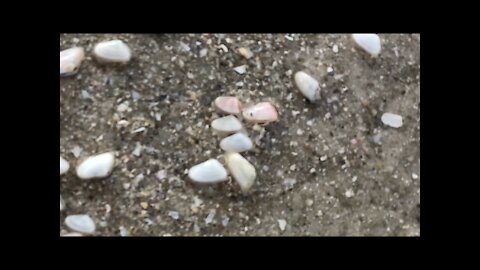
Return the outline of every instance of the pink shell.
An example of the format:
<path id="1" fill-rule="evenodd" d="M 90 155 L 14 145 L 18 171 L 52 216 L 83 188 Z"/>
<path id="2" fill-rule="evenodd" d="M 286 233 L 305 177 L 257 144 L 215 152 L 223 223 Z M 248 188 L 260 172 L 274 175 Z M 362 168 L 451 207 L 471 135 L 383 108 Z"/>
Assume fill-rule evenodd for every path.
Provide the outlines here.
<path id="1" fill-rule="evenodd" d="M 276 109 L 271 103 L 267 102 L 262 102 L 250 107 L 243 111 L 243 115 L 246 120 L 251 122 L 260 123 L 272 122 L 278 120 L 278 113 Z"/>
<path id="2" fill-rule="evenodd" d="M 216 107 L 221 111 L 228 114 L 239 114 L 241 111 L 241 103 L 238 98 L 234 97 L 222 96 L 221 97 L 217 97 L 214 102 Z"/>

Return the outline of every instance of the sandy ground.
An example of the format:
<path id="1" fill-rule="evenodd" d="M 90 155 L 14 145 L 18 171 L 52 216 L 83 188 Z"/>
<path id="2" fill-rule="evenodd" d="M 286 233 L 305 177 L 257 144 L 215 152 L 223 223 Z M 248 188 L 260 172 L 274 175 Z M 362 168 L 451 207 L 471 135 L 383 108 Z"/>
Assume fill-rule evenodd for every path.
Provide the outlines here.
<path id="1" fill-rule="evenodd" d="M 382 50 L 380 57 L 373 59 L 354 47 L 350 35 L 342 34 L 246 34 L 143 35 L 137 34 L 60 34 L 60 50 L 82 45 L 88 55 L 75 76 L 60 78 L 60 154 L 69 161 L 73 168 L 81 157 L 112 150 L 117 152 L 117 164 L 111 176 L 100 180 L 79 180 L 72 169 L 60 179 L 60 193 L 66 203 L 66 210 L 60 212 L 60 235 L 70 231 L 64 224 L 65 216 L 73 214 L 89 214 L 96 223 L 98 236 L 364 236 L 420 236 L 420 35 L 381 34 Z M 277 106 L 281 119 L 261 129 L 247 126 L 250 136 L 259 142 L 255 149 L 243 154 L 257 169 L 257 180 L 249 195 L 243 195 L 234 180 L 208 186 L 194 185 L 187 177 L 188 168 L 210 158 L 217 158 L 224 163 L 219 145 L 220 137 L 212 134 L 210 122 L 220 116 L 212 106 L 212 101 L 220 95 L 236 95 L 247 105 L 269 100 Z M 92 48 L 98 41 L 121 39 L 131 47 L 135 57 L 125 66 L 100 64 L 92 56 Z M 314 104 L 307 101 L 293 84 L 293 73 L 305 70 L 319 80 L 322 87 L 322 100 Z M 397 129 L 384 125 L 379 118 L 385 111 L 403 115 L 404 126 Z M 240 47 L 249 47 L 255 56 L 247 60 L 236 51 Z M 247 64 L 247 72 L 241 76 L 232 68 Z M 83 150 L 77 159 L 71 151 L 75 148 Z M 132 154 L 139 144 L 142 150 L 139 156 Z M 285 221 L 286 227 L 281 231 L 279 219 Z M 200 57 L 202 49 L 208 49 L 207 56 Z M 128 125 L 119 125 L 120 120 L 128 120 Z M 327 73 L 327 67 L 333 67 L 333 73 Z M 338 46 L 338 54 L 333 51 L 333 45 Z"/>

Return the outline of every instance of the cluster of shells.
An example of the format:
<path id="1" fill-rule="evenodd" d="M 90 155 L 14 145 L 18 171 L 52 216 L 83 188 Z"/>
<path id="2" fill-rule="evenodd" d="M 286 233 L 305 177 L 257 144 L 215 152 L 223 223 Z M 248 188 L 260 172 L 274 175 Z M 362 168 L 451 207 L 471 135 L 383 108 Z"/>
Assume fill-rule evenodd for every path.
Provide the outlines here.
<path id="1" fill-rule="evenodd" d="M 237 97 L 222 96 L 215 99 L 214 106 L 218 111 L 226 116 L 213 120 L 211 126 L 214 132 L 223 137 L 219 145 L 221 149 L 225 151 L 224 158 L 228 172 L 218 160 L 213 158 L 191 167 L 188 173 L 189 178 L 195 183 L 209 184 L 227 181 L 229 173 L 238 184 L 243 193 L 247 193 L 255 183 L 256 175 L 255 167 L 240 153 L 246 152 L 253 149 L 254 145 L 242 123 L 241 120 L 258 125 L 265 125 L 278 120 L 279 115 L 275 106 L 268 102 L 263 102 L 244 108 Z M 111 173 L 115 165 L 115 152 L 106 152 L 82 159 L 76 162 L 76 176 L 82 179 L 98 179 L 108 177 Z M 121 40 L 113 40 L 98 43 L 93 50 L 94 57 L 100 63 L 116 63 L 125 64 L 131 59 L 132 55 L 130 48 Z M 74 47 L 60 52 L 60 76 L 70 76 L 76 73 L 85 57 L 85 50 L 80 47 Z M 315 78 L 303 71 L 298 71 L 294 76 L 295 84 L 300 91 L 311 103 L 320 99 L 320 84 Z M 69 233 L 68 236 L 82 236 L 82 234 L 93 234 L 95 230 L 95 225 L 92 219 L 87 215 L 69 215 L 65 220 L 65 224 L 76 233 Z M 377 34 L 353 34 L 352 38 L 356 45 L 372 57 L 377 57 L 381 51 L 381 41 Z M 382 121 L 387 125 L 397 128 L 403 125 L 401 116 L 386 112 L 382 117 Z M 70 163 L 60 156 L 60 175 L 66 174 L 70 167 Z M 238 52 L 246 58 L 252 57 L 252 53 L 248 49 L 242 48 Z M 65 203 L 60 195 L 60 211 L 65 210 Z"/>
<path id="2" fill-rule="evenodd" d="M 245 108 L 237 97 L 222 96 L 215 99 L 214 105 L 218 112 L 229 115 L 213 120 L 211 124 L 212 129 L 219 135 L 224 137 L 220 143 L 220 148 L 225 151 L 224 158 L 227 167 L 234 180 L 238 183 L 243 193 L 248 193 L 255 182 L 256 176 L 256 171 L 254 166 L 245 158 L 240 153 L 253 149 L 253 143 L 239 118 L 242 118 L 248 122 L 254 124 L 261 124 L 265 125 L 278 120 L 278 113 L 276 107 L 269 102 L 262 102 L 252 106 Z M 205 184 L 222 182 L 228 180 L 228 172 L 220 162 L 216 159 L 210 159 L 190 168 L 188 175 L 193 182 Z"/>

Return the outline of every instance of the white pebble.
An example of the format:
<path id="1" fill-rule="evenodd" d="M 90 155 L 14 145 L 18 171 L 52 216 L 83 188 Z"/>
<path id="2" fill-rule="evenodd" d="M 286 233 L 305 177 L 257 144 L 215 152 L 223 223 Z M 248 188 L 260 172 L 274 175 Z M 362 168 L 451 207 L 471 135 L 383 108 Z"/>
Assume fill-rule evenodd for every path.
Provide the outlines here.
<path id="1" fill-rule="evenodd" d="M 202 59 L 204 57 L 207 56 L 208 52 L 208 49 L 204 48 L 205 49 L 200 50 L 199 55 Z"/>
<path id="2" fill-rule="evenodd" d="M 95 47 L 93 53 L 98 60 L 102 62 L 121 63 L 125 63 L 130 60 L 132 56 L 130 48 L 121 40 L 114 40 L 98 43 Z"/>
<path id="3" fill-rule="evenodd" d="M 61 175 L 67 172 L 70 166 L 68 162 L 60 156 L 60 175 Z"/>
<path id="4" fill-rule="evenodd" d="M 133 152 L 131 153 L 135 156 L 139 157 L 141 154 L 142 149 L 143 149 L 142 145 L 138 142 L 137 141 L 136 146 Z"/>
<path id="5" fill-rule="evenodd" d="M 243 48 L 239 48 L 238 51 L 241 55 L 247 59 L 251 59 L 249 58 L 253 57 L 253 54 L 249 48 L 241 47 Z"/>
<path id="6" fill-rule="evenodd" d="M 293 189 L 294 185 L 297 183 L 296 179 L 290 178 L 286 178 L 283 183 L 284 187 L 288 190 Z"/>
<path id="7" fill-rule="evenodd" d="M 338 51 L 338 46 L 336 45 L 334 45 L 332 49 L 334 53 L 338 53 L 339 49 Z"/>
<path id="8" fill-rule="evenodd" d="M 330 74 L 334 72 L 332 71 L 334 71 L 332 67 L 327 67 L 327 73 L 329 73 Z"/>
<path id="9" fill-rule="evenodd" d="M 220 142 L 220 146 L 224 151 L 231 152 L 242 152 L 247 151 L 253 148 L 253 143 L 251 139 L 249 137 L 242 133 L 237 133 L 235 134 L 225 138 Z"/>
<path id="10" fill-rule="evenodd" d="M 326 161 L 328 157 L 326 156 L 328 155 L 325 155 L 321 157 L 320 158 L 321 161 Z"/>
<path id="11" fill-rule="evenodd" d="M 279 219 L 278 222 L 279 227 L 283 232 L 285 229 L 287 224 L 286 220 L 282 219 Z"/>
<path id="12" fill-rule="evenodd" d="M 81 153 L 83 150 L 82 148 L 78 146 L 74 146 L 72 150 L 71 149 L 71 153 L 76 157 L 74 158 L 79 158 Z"/>
<path id="13" fill-rule="evenodd" d="M 63 199 L 62 200 L 62 196 L 60 196 L 60 211 L 63 211 L 65 208 L 65 203 Z"/>
<path id="14" fill-rule="evenodd" d="M 216 119 L 212 121 L 211 127 L 218 132 L 225 133 L 234 133 L 239 131 L 242 129 L 242 125 L 240 121 L 234 116 L 233 115 L 229 115 L 221 118 Z"/>
<path id="15" fill-rule="evenodd" d="M 412 173 L 412 179 L 414 180 L 418 179 L 418 175 L 414 173 Z"/>
<path id="16" fill-rule="evenodd" d="M 222 225 L 225 227 L 227 227 L 229 221 L 229 217 L 224 217 L 222 220 Z"/>
<path id="17" fill-rule="evenodd" d="M 204 162 L 194 166 L 189 170 L 188 175 L 191 180 L 195 182 L 202 183 L 215 183 L 225 181 L 227 180 L 227 171 L 219 161 L 215 159 L 211 159 Z"/>
<path id="18" fill-rule="evenodd" d="M 211 209 L 208 215 L 205 219 L 205 224 L 207 225 L 213 222 L 214 217 L 216 213 L 216 210 L 215 209 Z"/>
<path id="19" fill-rule="evenodd" d="M 175 211 L 169 211 L 168 213 L 168 217 L 169 215 L 172 219 L 177 220 L 179 219 L 179 213 Z"/>
<path id="20" fill-rule="evenodd" d="M 401 127 L 403 124 L 403 118 L 399 115 L 398 115 L 391 113 L 384 113 L 381 118 L 381 119 L 384 124 L 392 127 L 397 128 Z"/>
<path id="21" fill-rule="evenodd" d="M 357 45 L 368 53 L 373 57 L 377 57 L 380 54 L 381 50 L 381 41 L 378 35 L 374 34 L 353 34 L 352 36 L 354 40 Z"/>
<path id="22" fill-rule="evenodd" d="M 381 133 L 379 133 L 372 136 L 373 143 L 374 142 L 376 144 L 381 144 Z"/>
<path id="23" fill-rule="evenodd" d="M 354 193 L 352 189 L 348 189 L 345 193 L 345 195 L 348 199 L 349 198 L 354 196 Z"/>
<path id="24" fill-rule="evenodd" d="M 243 65 L 241 66 L 236 67 L 235 66 L 234 71 L 241 75 L 245 73 L 246 73 L 246 69 L 247 67 L 246 65 Z"/>
<path id="25" fill-rule="evenodd" d="M 298 71 L 294 76 L 294 80 L 298 88 L 301 92 L 309 101 L 313 102 L 320 99 L 320 91 L 319 82 L 312 77 L 306 73 L 302 71 Z"/>
<path id="26" fill-rule="evenodd" d="M 74 47 L 76 48 L 71 48 L 60 52 L 60 75 L 63 76 L 67 76 L 75 74 L 78 70 L 81 64 L 85 57 L 84 49 L 79 47 Z"/>
<path id="27" fill-rule="evenodd" d="M 91 218 L 87 215 L 70 215 L 66 217 L 65 221 L 65 225 L 69 227 L 71 229 L 78 232 L 86 234 L 92 234 L 94 233 L 96 228 L 95 224 Z"/>
<path id="28" fill-rule="evenodd" d="M 78 166 L 76 172 L 78 177 L 82 179 L 86 179 L 101 178 L 107 177 L 112 171 L 114 166 L 115 161 L 114 152 L 108 152 L 102 154 L 91 156 L 87 158 L 82 162 Z"/>
<path id="29" fill-rule="evenodd" d="M 225 158 L 227 166 L 229 170 L 233 177 L 240 186 L 242 192 L 246 193 L 253 186 L 256 176 L 256 171 L 254 166 L 238 153 L 232 153 L 230 152 L 225 154 Z"/>

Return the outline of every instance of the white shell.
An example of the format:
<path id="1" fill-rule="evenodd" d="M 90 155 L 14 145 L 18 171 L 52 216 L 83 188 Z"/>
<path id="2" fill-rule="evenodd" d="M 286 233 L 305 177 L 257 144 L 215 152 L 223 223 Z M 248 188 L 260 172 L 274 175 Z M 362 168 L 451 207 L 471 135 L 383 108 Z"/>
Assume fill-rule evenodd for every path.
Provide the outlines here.
<path id="1" fill-rule="evenodd" d="M 103 62 L 121 63 L 125 63 L 130 60 L 132 55 L 130 49 L 123 41 L 119 40 L 114 40 L 110 41 L 102 42 L 96 45 L 94 49 L 94 54 L 97 59 Z"/>
<path id="2" fill-rule="evenodd" d="M 211 159 L 204 162 L 194 166 L 190 169 L 188 175 L 191 180 L 195 182 L 202 183 L 214 183 L 221 182 L 227 180 L 227 171 L 219 161 L 215 159 Z"/>
<path id="3" fill-rule="evenodd" d="M 114 166 L 115 161 L 114 152 L 108 152 L 102 154 L 91 156 L 87 158 L 82 162 L 78 166 L 76 172 L 78 177 L 82 179 L 102 178 L 108 176 L 111 172 Z"/>
<path id="4" fill-rule="evenodd" d="M 320 99 L 320 91 L 319 82 L 315 79 L 306 73 L 302 71 L 298 71 L 294 76 L 294 79 L 296 84 L 298 88 L 301 92 L 309 101 L 313 102 Z"/>
<path id="5" fill-rule="evenodd" d="M 78 69 L 85 57 L 84 49 L 80 47 L 74 47 L 76 48 L 71 48 L 60 52 L 60 75 L 62 76 L 66 76 L 75 74 L 78 70 Z"/>
<path id="6" fill-rule="evenodd" d="M 232 133 L 240 131 L 242 129 L 242 125 L 240 121 L 234 116 L 233 115 L 229 115 L 224 117 L 213 120 L 211 125 L 214 130 L 219 132 L 226 133 Z"/>
<path id="7" fill-rule="evenodd" d="M 235 134 L 225 138 L 220 142 L 220 146 L 224 151 L 231 152 L 242 152 L 247 151 L 253 148 L 253 143 L 251 139 L 249 137 L 242 133 L 237 133 Z"/>
<path id="8" fill-rule="evenodd" d="M 68 162 L 60 156 L 60 175 L 61 175 L 67 172 L 69 168 L 70 167 Z"/>
<path id="9" fill-rule="evenodd" d="M 236 67 L 235 66 L 234 71 L 241 75 L 245 73 L 246 73 L 246 69 L 247 67 L 246 65 L 243 65 L 241 66 Z"/>
<path id="10" fill-rule="evenodd" d="M 65 208 L 65 204 L 61 196 L 60 197 L 60 211 L 63 211 Z"/>
<path id="11" fill-rule="evenodd" d="M 238 49 L 238 51 L 241 55 L 247 59 L 251 59 L 249 58 L 253 57 L 253 54 L 249 48 L 242 47 Z"/>
<path id="12" fill-rule="evenodd" d="M 227 166 L 233 177 L 240 186 L 242 191 L 245 193 L 253 186 L 256 176 L 256 172 L 254 166 L 248 162 L 245 158 L 244 158 L 239 154 L 230 152 L 225 154 L 225 158 Z"/>
<path id="13" fill-rule="evenodd" d="M 352 36 L 356 44 L 361 48 L 371 55 L 371 56 L 376 57 L 380 54 L 381 50 L 381 41 L 378 35 L 374 34 L 353 34 Z"/>
<path id="14" fill-rule="evenodd" d="M 381 118 L 381 119 L 384 124 L 392 127 L 397 128 L 401 127 L 403 124 L 403 120 L 402 116 L 390 113 L 384 113 Z"/>
<path id="15" fill-rule="evenodd" d="M 87 215 L 70 215 L 66 217 L 65 221 L 65 225 L 69 227 L 70 229 L 81 233 L 88 234 L 92 234 L 94 233 L 96 228 L 95 224 L 91 218 Z"/>

